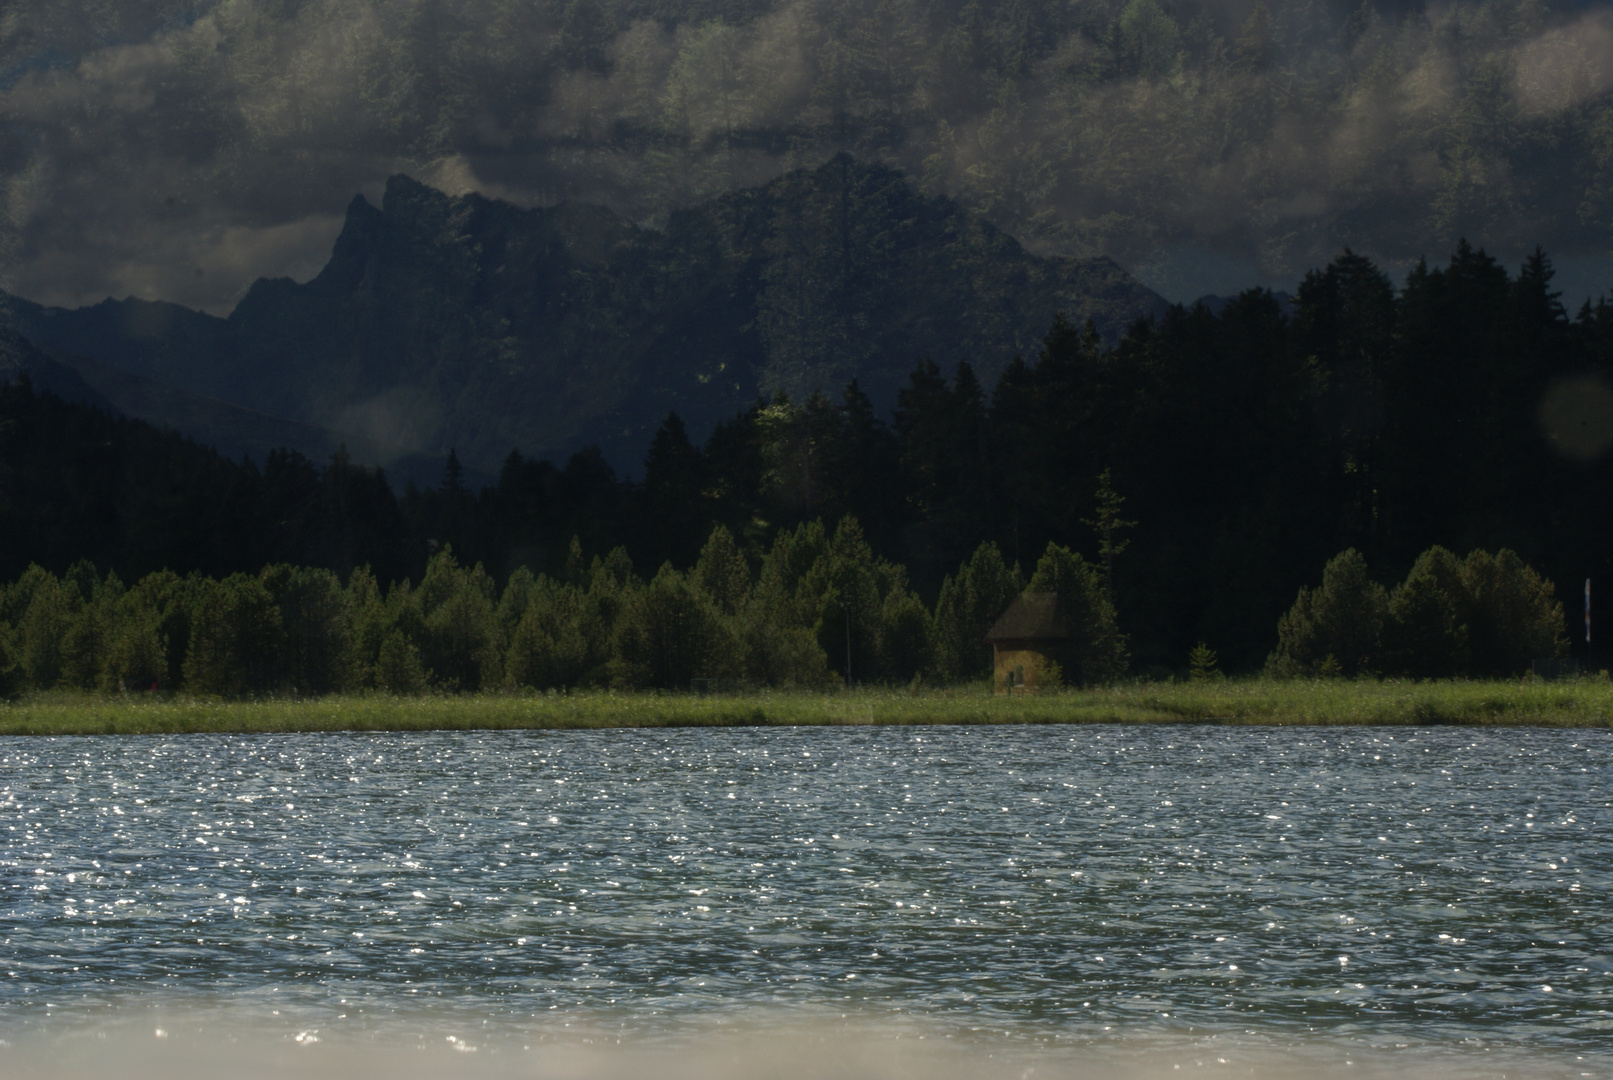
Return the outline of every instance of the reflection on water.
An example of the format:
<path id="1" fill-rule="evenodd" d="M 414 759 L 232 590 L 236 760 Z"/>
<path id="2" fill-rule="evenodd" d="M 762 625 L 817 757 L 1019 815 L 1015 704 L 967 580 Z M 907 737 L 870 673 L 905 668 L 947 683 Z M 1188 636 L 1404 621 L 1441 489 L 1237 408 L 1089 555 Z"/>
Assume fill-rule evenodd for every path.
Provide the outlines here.
<path id="1" fill-rule="evenodd" d="M 791 1016 L 837 1047 L 848 1024 L 909 1045 L 1010 1046 L 1051 1070 L 1154 1060 L 1174 1072 L 1203 1047 L 1233 1047 L 1237 1062 L 1322 1045 L 1321 1061 L 1423 1047 L 1493 1062 L 1548 1059 L 1568 1076 L 1613 1065 L 1612 736 L 1609 732 L 1078 727 L 151 737 L 0 740 L 0 1029 L 12 1055 L 106 1039 L 161 1055 L 247 1028 L 304 1062 L 338 1062 L 338 1046 L 420 1044 L 465 1058 L 450 1036 L 531 1074 L 534 1038 L 575 1046 L 700 1044 L 716 1031 L 772 1029 Z M 565 1066 L 592 1075 L 628 1066 L 584 1053 Z M 150 1035 L 175 1015 L 190 1042 Z"/>

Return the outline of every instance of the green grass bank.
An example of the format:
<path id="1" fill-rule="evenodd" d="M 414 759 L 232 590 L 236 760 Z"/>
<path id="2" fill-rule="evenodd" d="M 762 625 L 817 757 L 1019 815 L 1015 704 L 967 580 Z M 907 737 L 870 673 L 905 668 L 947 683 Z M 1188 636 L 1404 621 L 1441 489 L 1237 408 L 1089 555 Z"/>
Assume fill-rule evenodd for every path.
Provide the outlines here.
<path id="1" fill-rule="evenodd" d="M 1306 681 L 1233 680 L 1190 683 L 1134 683 L 1026 697 L 996 697 L 980 686 L 943 690 L 858 690 L 834 693 L 763 692 L 709 695 L 595 692 L 424 697 L 348 696 L 239 702 L 44 693 L 0 706 L 0 735 L 68 735 L 257 732 L 463 730 L 832 725 L 1155 723 L 1210 723 L 1232 725 L 1427 725 L 1613 727 L 1613 682 L 1588 679 L 1558 682 L 1416 682 L 1328 680 Z"/>

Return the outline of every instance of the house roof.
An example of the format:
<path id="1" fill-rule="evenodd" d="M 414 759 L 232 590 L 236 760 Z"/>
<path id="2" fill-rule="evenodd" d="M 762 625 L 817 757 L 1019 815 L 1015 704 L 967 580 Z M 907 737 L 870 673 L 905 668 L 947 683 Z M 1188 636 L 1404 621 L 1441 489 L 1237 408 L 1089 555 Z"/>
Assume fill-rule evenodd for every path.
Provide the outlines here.
<path id="1" fill-rule="evenodd" d="M 986 635 L 986 641 L 1013 640 L 1060 639 L 1070 637 L 1070 629 L 1056 592 L 1024 593 L 1015 599 Z"/>

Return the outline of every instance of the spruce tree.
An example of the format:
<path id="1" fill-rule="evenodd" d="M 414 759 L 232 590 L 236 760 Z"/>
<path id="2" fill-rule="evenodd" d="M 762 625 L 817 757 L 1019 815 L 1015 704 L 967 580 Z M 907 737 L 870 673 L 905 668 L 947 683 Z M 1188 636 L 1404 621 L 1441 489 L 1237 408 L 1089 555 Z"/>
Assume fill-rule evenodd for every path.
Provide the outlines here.
<path id="1" fill-rule="evenodd" d="M 1389 595 L 1385 631 L 1385 654 L 1387 669 L 1414 678 L 1450 678 L 1471 672 L 1468 623 L 1472 608 L 1463 576 L 1463 563 L 1445 548 L 1436 546 L 1420 555 L 1406 577 Z"/>
<path id="2" fill-rule="evenodd" d="M 737 641 L 712 599 L 668 563 L 643 589 L 637 590 L 621 616 L 617 637 L 621 665 L 617 678 L 622 685 L 688 690 L 693 679 L 737 675 L 740 654 Z"/>
<path id="3" fill-rule="evenodd" d="M 719 524 L 710 533 L 692 573 L 693 580 L 726 617 L 739 616 L 751 591 L 751 577 L 749 567 L 728 529 Z"/>
<path id="4" fill-rule="evenodd" d="M 1472 551 L 1462 565 L 1462 580 L 1467 592 L 1469 637 L 1474 673 L 1486 677 L 1516 676 L 1529 670 L 1531 660 L 1566 656 L 1568 645 L 1563 607 L 1554 594 L 1554 587 L 1508 548 L 1493 555 L 1483 551 Z"/>
<path id="5" fill-rule="evenodd" d="M 269 590 L 258 577 L 235 573 L 222 581 L 205 583 L 199 595 L 184 672 L 186 687 L 194 693 L 219 696 L 229 699 L 263 695 L 280 688 L 283 678 L 283 636 L 280 613 Z"/>
<path id="6" fill-rule="evenodd" d="M 1301 588 L 1292 608 L 1278 621 L 1279 641 L 1266 666 L 1269 673 L 1280 676 L 1313 675 L 1335 670 L 1348 677 L 1382 670 L 1382 636 L 1388 605 L 1385 589 L 1370 578 L 1364 557 L 1353 547 L 1332 558 L 1324 569 L 1319 589 Z"/>
<path id="7" fill-rule="evenodd" d="M 1068 619 L 1073 636 L 1071 642 L 1076 668 L 1062 672 L 1065 680 L 1076 683 L 1107 683 L 1123 676 L 1128 664 L 1127 642 L 1118 630 L 1115 609 L 1099 569 L 1086 561 L 1081 554 L 1049 542 L 1027 586 L 1027 593 L 1057 593 L 1063 615 Z"/>

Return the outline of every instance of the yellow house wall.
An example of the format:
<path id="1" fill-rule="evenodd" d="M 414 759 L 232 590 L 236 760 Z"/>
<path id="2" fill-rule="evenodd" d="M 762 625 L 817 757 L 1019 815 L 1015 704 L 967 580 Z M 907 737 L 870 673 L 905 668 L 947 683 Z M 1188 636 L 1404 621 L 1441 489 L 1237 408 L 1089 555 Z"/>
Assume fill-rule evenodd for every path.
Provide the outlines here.
<path id="1" fill-rule="evenodd" d="M 994 643 L 994 687 L 997 694 L 1022 693 L 1035 693 L 1038 689 L 1038 680 L 1048 660 L 1042 651 L 1012 644 L 1006 646 Z M 1023 682 L 1017 685 L 1010 685 L 1009 675 L 1022 672 Z"/>

